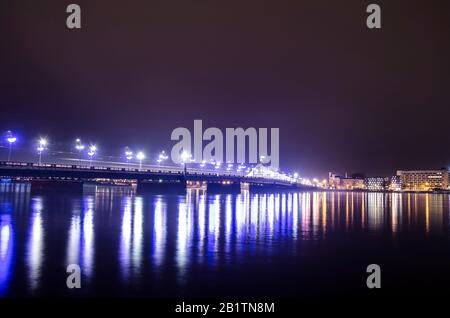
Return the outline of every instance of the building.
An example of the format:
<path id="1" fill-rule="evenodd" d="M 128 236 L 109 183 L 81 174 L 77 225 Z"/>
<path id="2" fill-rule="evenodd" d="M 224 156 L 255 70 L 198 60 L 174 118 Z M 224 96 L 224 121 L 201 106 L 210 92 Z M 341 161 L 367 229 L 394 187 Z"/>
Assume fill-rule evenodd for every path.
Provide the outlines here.
<path id="1" fill-rule="evenodd" d="M 364 181 L 365 185 L 365 189 L 371 191 L 384 191 L 389 190 L 390 181 L 388 177 L 366 177 Z"/>
<path id="2" fill-rule="evenodd" d="M 337 175 L 337 174 L 330 172 L 329 171 L 328 185 L 330 189 L 338 189 L 340 184 L 340 179 L 342 177 Z"/>
<path id="3" fill-rule="evenodd" d="M 394 176 L 391 176 L 389 188 L 389 190 L 394 191 L 400 191 L 402 190 L 401 185 L 401 180 L 400 176 L 396 176 L 398 175 Z"/>
<path id="4" fill-rule="evenodd" d="M 344 190 L 363 190 L 365 187 L 364 182 L 364 178 L 360 177 L 355 177 L 341 176 L 334 173 L 330 172 L 328 182 L 329 188 L 333 189 Z"/>
<path id="5" fill-rule="evenodd" d="M 401 189 L 404 191 L 431 191 L 437 189 L 449 189 L 449 171 L 445 169 L 439 170 L 417 170 L 405 171 L 403 170 L 397 171 L 397 175 L 400 179 L 401 185 Z"/>

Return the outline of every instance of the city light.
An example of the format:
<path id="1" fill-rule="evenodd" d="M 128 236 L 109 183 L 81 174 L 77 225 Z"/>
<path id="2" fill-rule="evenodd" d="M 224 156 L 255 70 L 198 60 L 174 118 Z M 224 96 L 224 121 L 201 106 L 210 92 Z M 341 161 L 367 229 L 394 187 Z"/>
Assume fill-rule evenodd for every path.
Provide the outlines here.
<path id="1" fill-rule="evenodd" d="M 136 157 L 139 161 L 139 168 L 141 171 L 142 167 L 142 162 L 145 158 L 145 154 L 141 151 L 142 152 L 138 152 L 136 156 Z"/>
<path id="2" fill-rule="evenodd" d="M 13 134 L 11 131 L 8 131 L 6 135 L 6 139 L 9 144 L 8 161 L 8 163 L 11 159 L 12 149 L 13 144 L 17 141 L 17 139 Z"/>
<path id="3" fill-rule="evenodd" d="M 184 167 L 184 173 L 187 174 L 187 162 L 192 156 L 187 151 L 183 151 L 181 155 L 181 157 Z"/>
<path id="4" fill-rule="evenodd" d="M 88 154 L 90 162 L 90 166 L 92 166 L 92 160 L 93 158 L 96 154 L 97 150 L 97 146 L 95 145 L 90 145 Z"/>
<path id="5" fill-rule="evenodd" d="M 166 151 L 161 151 L 161 152 L 158 157 L 157 162 L 159 164 L 160 164 L 166 160 L 168 159 L 168 157 L 166 153 L 164 152 Z"/>
<path id="6" fill-rule="evenodd" d="M 133 151 L 130 150 L 130 148 L 126 147 L 124 152 L 127 163 L 129 164 L 133 157 Z"/>
<path id="7" fill-rule="evenodd" d="M 81 155 L 83 150 L 85 149 L 85 145 L 83 144 L 82 143 L 80 138 L 77 138 L 75 141 L 75 149 L 78 151 L 79 155 L 79 159 L 81 162 L 82 155 Z"/>
<path id="8" fill-rule="evenodd" d="M 92 157 L 93 156 L 96 154 L 97 148 L 95 145 L 91 145 L 89 148 L 89 150 L 88 155 Z"/>
<path id="9" fill-rule="evenodd" d="M 183 151 L 181 155 L 182 162 L 185 163 L 191 158 L 191 156 L 187 151 Z"/>
<path id="10" fill-rule="evenodd" d="M 449 180 L 450 176 L 447 177 L 448 169 L 444 168 L 437 170 L 397 171 L 397 176 L 385 177 L 356 177 L 340 176 L 330 172 L 328 179 L 319 178 L 315 177 L 310 179 L 300 177 L 299 172 L 294 172 L 287 174 L 262 163 L 255 164 L 234 163 L 230 161 L 223 163 L 212 159 L 210 160 L 203 160 L 196 165 L 201 168 L 212 168 L 222 172 L 234 172 L 240 174 L 244 177 L 249 177 L 283 181 L 293 184 L 324 189 L 351 190 L 386 191 L 423 191 L 450 190 Z M 88 148 L 83 144 L 80 138 L 76 138 L 74 146 L 81 156 L 82 151 L 87 149 L 91 168 L 93 167 L 93 160 L 97 153 L 97 145 L 91 144 Z M 135 157 L 139 162 L 139 169 L 141 169 L 145 155 L 142 151 L 136 154 L 126 146 L 124 153 L 128 163 Z M 38 165 L 42 165 L 42 156 L 47 149 L 49 144 L 47 139 L 42 137 L 37 140 L 37 145 L 36 149 L 39 156 Z M 11 159 L 11 150 L 13 146 L 18 140 L 10 130 L 4 135 L 4 141 L 9 143 L 8 163 Z M 181 154 L 182 163 L 184 166 L 184 172 L 187 173 L 187 164 L 195 162 L 189 152 L 183 151 Z M 158 165 L 169 158 L 165 151 L 161 151 L 158 155 L 157 159 Z M 261 156 L 261 160 L 265 160 L 266 156 Z"/>
<path id="11" fill-rule="evenodd" d="M 48 141 L 44 138 L 40 138 L 38 142 L 38 146 L 37 149 L 39 156 L 39 165 L 43 164 L 42 163 L 42 152 L 45 150 L 48 143 Z"/>
<path id="12" fill-rule="evenodd" d="M 82 153 L 80 152 L 83 151 L 85 149 L 85 145 L 83 144 L 82 143 L 80 139 L 78 137 L 75 142 L 75 148 L 78 152 Z"/>
<path id="13" fill-rule="evenodd" d="M 8 137 L 7 139 L 8 143 L 12 144 L 16 142 L 17 140 L 17 138 L 15 137 Z"/>

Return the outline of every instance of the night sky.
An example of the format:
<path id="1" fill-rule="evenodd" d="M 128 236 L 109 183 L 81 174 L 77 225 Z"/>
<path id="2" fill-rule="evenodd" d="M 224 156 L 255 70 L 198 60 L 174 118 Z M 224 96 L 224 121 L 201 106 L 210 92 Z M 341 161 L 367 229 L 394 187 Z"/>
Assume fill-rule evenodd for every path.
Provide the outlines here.
<path id="1" fill-rule="evenodd" d="M 52 142 L 72 142 L 75 137 L 96 142 L 103 151 L 114 154 L 125 146 L 145 148 L 148 153 L 171 148 L 170 134 L 174 128 L 183 126 L 193 129 L 193 119 L 203 119 L 203 127 L 280 127 L 280 161 L 282 169 L 299 171 L 303 176 L 324 175 L 327 171 L 347 172 L 364 172 L 368 175 L 391 174 L 397 169 L 438 168 L 450 165 L 450 18 L 449 1 L 358 1 L 214 0 L 68 1 L 34 1 L 0 0 L 0 131 L 12 130 L 20 133 L 23 139 L 31 139 L 41 134 L 48 136 Z M 366 26 L 366 5 L 376 3 L 382 6 L 382 30 L 369 30 Z M 82 30 L 66 29 L 66 5 L 78 3 L 82 10 Z"/>

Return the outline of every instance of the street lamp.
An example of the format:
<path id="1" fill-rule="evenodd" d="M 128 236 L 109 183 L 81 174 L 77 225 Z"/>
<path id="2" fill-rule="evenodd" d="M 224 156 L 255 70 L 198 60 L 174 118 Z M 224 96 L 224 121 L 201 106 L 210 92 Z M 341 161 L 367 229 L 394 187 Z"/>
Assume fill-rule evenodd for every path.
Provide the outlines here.
<path id="1" fill-rule="evenodd" d="M 157 161 L 157 162 L 159 166 L 161 162 L 163 162 L 168 159 L 168 157 L 165 152 L 164 149 L 159 155 Z"/>
<path id="2" fill-rule="evenodd" d="M 7 134 L 6 139 L 9 144 L 8 163 L 11 159 L 12 148 L 13 144 L 17 141 L 17 139 L 10 130 L 9 132 L 8 130 Z"/>
<path id="3" fill-rule="evenodd" d="M 42 163 L 42 152 L 45 150 L 48 143 L 46 139 L 44 138 L 40 138 L 38 142 L 38 145 L 37 149 L 39 156 L 39 165 L 43 164 Z"/>
<path id="4" fill-rule="evenodd" d="M 97 151 L 97 149 L 96 145 L 90 145 L 88 154 L 90 161 L 90 165 L 92 168 L 92 160 L 95 155 Z"/>
<path id="5" fill-rule="evenodd" d="M 125 157 L 127 161 L 128 165 L 130 162 L 130 161 L 133 157 L 133 151 L 131 151 L 127 146 L 125 149 Z"/>
<path id="6" fill-rule="evenodd" d="M 79 161 L 81 161 L 81 154 L 84 149 L 85 149 L 85 145 L 83 144 L 82 143 L 80 139 L 78 137 L 75 141 L 75 149 L 78 151 L 79 155 Z"/>
<path id="7" fill-rule="evenodd" d="M 139 161 L 139 168 L 141 171 L 142 167 L 142 160 L 145 159 L 145 155 L 142 151 L 138 153 L 137 153 L 136 157 Z"/>
<path id="8" fill-rule="evenodd" d="M 186 176 L 187 172 L 187 165 L 186 165 L 188 160 L 192 157 L 191 156 L 187 151 L 183 151 L 181 155 L 181 158 L 184 165 L 184 173 Z"/>

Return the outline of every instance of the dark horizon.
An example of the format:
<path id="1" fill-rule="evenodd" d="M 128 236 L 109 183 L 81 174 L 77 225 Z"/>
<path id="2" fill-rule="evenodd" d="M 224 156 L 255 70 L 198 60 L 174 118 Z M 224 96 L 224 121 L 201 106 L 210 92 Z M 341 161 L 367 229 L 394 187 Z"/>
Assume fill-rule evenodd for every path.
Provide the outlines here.
<path id="1" fill-rule="evenodd" d="M 285 171 L 297 171 L 306 176 L 324 175 L 329 171 L 354 173 L 359 172 L 369 175 L 391 175 L 397 170 L 442 168 L 450 165 L 450 98 L 447 87 L 450 80 L 448 3 L 443 1 L 376 1 L 382 8 L 382 30 L 368 30 L 365 24 L 367 1 L 347 1 L 345 5 L 320 1 L 218 1 L 214 2 L 156 1 L 75 1 L 82 7 L 82 30 L 68 30 L 65 25 L 67 1 L 16 2 L 3 0 L 0 4 L 0 35 L 2 39 L 0 54 L 0 100 L 1 110 L 0 131 L 13 130 L 27 143 L 43 134 L 63 149 L 77 137 L 96 143 L 112 156 L 125 146 L 145 149 L 150 153 L 171 149 L 170 132 L 177 127 L 192 128 L 194 119 L 202 119 L 205 127 L 255 127 L 280 128 L 280 166 Z"/>

